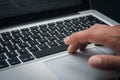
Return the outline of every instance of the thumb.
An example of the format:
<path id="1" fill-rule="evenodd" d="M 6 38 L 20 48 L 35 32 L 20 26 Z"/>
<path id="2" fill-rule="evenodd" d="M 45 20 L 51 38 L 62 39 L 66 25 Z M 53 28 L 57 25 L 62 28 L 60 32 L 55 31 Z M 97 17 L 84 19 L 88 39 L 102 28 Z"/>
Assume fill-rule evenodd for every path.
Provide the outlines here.
<path id="1" fill-rule="evenodd" d="M 117 70 L 118 71 L 119 70 L 120 72 L 120 56 L 104 55 L 97 55 L 90 57 L 90 58 L 88 62 L 89 65 L 95 68 L 103 70 Z"/>

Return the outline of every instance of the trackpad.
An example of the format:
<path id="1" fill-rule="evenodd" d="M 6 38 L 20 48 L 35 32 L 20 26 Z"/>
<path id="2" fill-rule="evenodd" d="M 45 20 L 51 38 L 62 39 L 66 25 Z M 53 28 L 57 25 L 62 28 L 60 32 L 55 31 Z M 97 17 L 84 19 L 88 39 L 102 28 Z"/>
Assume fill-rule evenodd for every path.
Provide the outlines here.
<path id="1" fill-rule="evenodd" d="M 109 75 L 110 76 L 111 76 L 115 73 L 111 72 L 107 72 L 94 69 L 89 66 L 87 62 L 88 61 L 88 57 L 85 56 L 81 54 L 77 54 L 79 55 L 68 55 L 63 57 L 48 61 L 45 63 L 49 68 L 56 76 L 58 79 L 59 80 L 107 80 Z"/>

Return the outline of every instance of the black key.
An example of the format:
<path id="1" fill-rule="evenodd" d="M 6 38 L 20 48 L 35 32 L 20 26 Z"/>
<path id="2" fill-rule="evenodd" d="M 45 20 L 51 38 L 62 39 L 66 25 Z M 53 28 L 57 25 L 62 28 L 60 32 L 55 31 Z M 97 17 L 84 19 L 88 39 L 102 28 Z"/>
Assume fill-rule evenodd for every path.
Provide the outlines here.
<path id="1" fill-rule="evenodd" d="M 25 28 L 20 30 L 23 32 L 29 32 L 29 28 Z"/>
<path id="2" fill-rule="evenodd" d="M 0 50 L 2 48 L 1 44 L 0 46 Z"/>
<path id="3" fill-rule="evenodd" d="M 45 57 L 46 56 L 58 53 L 58 52 L 65 51 L 66 50 L 68 46 L 64 45 L 60 46 L 56 46 L 51 48 L 47 48 L 40 51 L 33 52 L 33 55 L 37 58 Z"/>
<path id="4" fill-rule="evenodd" d="M 85 27 L 90 27 L 90 25 L 86 22 L 88 21 L 84 22 L 80 22 L 79 24 L 82 28 L 83 26 L 83 31 Z"/>
<path id="5" fill-rule="evenodd" d="M 26 37 L 30 35 L 32 35 L 32 34 L 28 28 L 23 29 L 21 30 L 23 35 Z"/>
<path id="6" fill-rule="evenodd" d="M 23 32 L 22 35 L 23 33 L 24 37 L 26 37 L 30 35 L 32 35 L 32 33 L 30 32 Z"/>
<path id="7" fill-rule="evenodd" d="M 47 28 L 40 28 L 40 29 L 42 32 L 46 32 L 50 30 Z"/>
<path id="8" fill-rule="evenodd" d="M 71 21 L 71 19 L 66 19 L 68 20 L 64 20 L 64 23 L 70 23 Z"/>
<path id="9" fill-rule="evenodd" d="M 35 58 L 30 54 L 26 54 L 18 57 L 23 61 L 21 62 L 25 62 L 33 60 Z"/>
<path id="10" fill-rule="evenodd" d="M 36 40 L 32 40 L 30 41 L 27 42 L 32 46 L 39 44 Z"/>
<path id="11" fill-rule="evenodd" d="M 18 33 L 11 35 L 15 38 L 14 39 L 18 38 L 23 37 L 20 33 Z"/>
<path id="12" fill-rule="evenodd" d="M 0 69 L 4 68 L 9 67 L 8 63 L 4 60 L 3 60 L 1 61 L 0 62 Z"/>
<path id="13" fill-rule="evenodd" d="M 62 28 L 57 31 L 60 33 L 68 32 L 63 28 Z"/>
<path id="14" fill-rule="evenodd" d="M 36 39 L 41 43 L 49 42 L 46 40 L 48 39 L 43 38 L 39 38 L 41 39 Z"/>
<path id="15" fill-rule="evenodd" d="M 12 57 L 14 58 L 10 58 L 9 57 L 8 62 L 12 65 L 20 64 L 21 63 L 18 59 L 17 57 Z"/>
<path id="16" fill-rule="evenodd" d="M 74 25 L 75 24 L 69 23 L 64 23 L 65 27 L 69 27 Z"/>
<path id="17" fill-rule="evenodd" d="M 90 26 L 89 27 L 94 25 L 95 24 L 97 23 L 95 22 L 89 21 L 88 23 Z"/>
<path id="18" fill-rule="evenodd" d="M 50 36 L 46 38 L 50 41 L 57 40 L 57 38 L 53 36 Z"/>
<path id="19" fill-rule="evenodd" d="M 2 60 L 6 59 L 6 56 L 4 54 L 0 54 L 0 60 Z"/>
<path id="20" fill-rule="evenodd" d="M 46 32 L 50 30 L 47 28 L 47 25 L 42 25 L 41 24 L 40 29 L 42 32 Z"/>
<path id="21" fill-rule="evenodd" d="M 72 27 L 69 27 L 65 29 L 70 32 L 70 31 L 75 32 L 75 31 Z"/>
<path id="22" fill-rule="evenodd" d="M 39 34 L 34 34 L 36 35 L 31 35 L 32 39 L 35 40 L 33 39 L 37 39 L 41 38 Z"/>
<path id="23" fill-rule="evenodd" d="M 9 45 L 11 46 L 7 46 L 10 51 L 13 51 L 18 49 L 19 48 L 15 45 Z"/>
<path id="24" fill-rule="evenodd" d="M 39 34 L 43 37 L 51 36 L 46 32 L 42 33 Z"/>
<path id="25" fill-rule="evenodd" d="M 20 31 L 18 30 L 14 30 L 10 32 L 13 34 L 20 33 Z"/>
<path id="26" fill-rule="evenodd" d="M 64 23 L 63 21 L 59 21 L 55 23 L 59 25 L 61 24 L 65 24 Z"/>
<path id="27" fill-rule="evenodd" d="M 40 49 L 44 49 L 49 48 L 44 42 L 43 44 L 39 44 L 38 46 Z"/>
<path id="28" fill-rule="evenodd" d="M 22 42 L 18 37 L 17 39 L 13 39 L 11 40 L 13 44 L 23 43 Z"/>
<path id="29" fill-rule="evenodd" d="M 59 29 L 64 28 L 66 26 L 62 24 L 58 24 L 55 26 Z"/>
<path id="30" fill-rule="evenodd" d="M 74 18 L 70 20 L 73 21 L 71 22 L 76 21 L 78 20 L 78 18 Z"/>
<path id="31" fill-rule="evenodd" d="M 65 35 L 68 36 L 72 34 L 72 32 L 64 32 Z"/>
<path id="32" fill-rule="evenodd" d="M 11 32 L 4 32 L 6 33 L 1 33 L 2 38 L 6 41 L 12 39 L 13 39 L 10 33 Z"/>
<path id="33" fill-rule="evenodd" d="M 72 26 L 76 29 L 74 30 L 77 31 L 83 30 L 82 26 L 78 25 Z"/>
<path id="34" fill-rule="evenodd" d="M 22 36 L 19 30 L 16 30 L 11 32 L 13 37 L 16 39 L 17 38 L 23 37 Z"/>
<path id="35" fill-rule="evenodd" d="M 32 30 L 38 30 L 38 27 L 36 26 L 32 27 L 29 28 Z"/>
<path id="36" fill-rule="evenodd" d="M 65 44 L 64 43 L 63 40 L 57 40 L 56 42 L 60 44 L 61 45 Z"/>
<path id="37" fill-rule="evenodd" d="M 7 47 L 0 47 L 0 53 L 4 53 L 9 51 L 5 48 Z"/>
<path id="38" fill-rule="evenodd" d="M 56 37 L 60 39 L 62 39 L 66 37 L 67 36 L 65 36 L 62 34 L 56 34 Z"/>
<path id="39" fill-rule="evenodd" d="M 57 46 L 59 45 L 55 42 L 54 41 L 50 42 L 47 43 L 50 47 Z"/>
<path id="40" fill-rule="evenodd" d="M 6 55 L 10 58 L 18 56 L 18 54 L 14 51 L 10 52 L 7 52 Z"/>
<path id="41" fill-rule="evenodd" d="M 3 42 L 2 38 L 0 36 L 0 42 Z"/>
<path id="42" fill-rule="evenodd" d="M 28 50 L 31 52 L 39 51 L 39 49 L 35 46 L 31 46 L 33 47 L 28 47 Z"/>
<path id="43" fill-rule="evenodd" d="M 10 41 L 4 41 L 0 43 L 4 46 L 8 46 L 12 45 Z"/>
<path id="44" fill-rule="evenodd" d="M 39 30 L 31 29 L 31 31 L 34 35 L 40 33 L 40 31 Z"/>
<path id="45" fill-rule="evenodd" d="M 26 50 L 28 49 L 23 48 L 25 49 L 20 49 L 16 51 L 21 55 L 28 54 L 30 53 Z"/>
<path id="46" fill-rule="evenodd" d="M 48 26 L 45 24 L 41 25 L 39 25 L 39 28 L 44 28 Z"/>
<path id="47" fill-rule="evenodd" d="M 80 21 L 73 21 L 72 23 L 75 25 L 79 25 L 80 24 Z M 82 24 L 84 22 L 82 21 L 81 21 Z"/>
<path id="48" fill-rule="evenodd" d="M 2 36 L 10 35 L 10 32 L 3 32 L 5 33 L 1 33 L 1 37 Z"/>
<path id="49" fill-rule="evenodd" d="M 48 27 L 51 31 L 55 31 L 53 30 L 57 29 L 55 25 L 51 26 L 48 26 Z"/>
<path id="50" fill-rule="evenodd" d="M 48 32 L 52 35 L 58 34 L 58 32 L 54 30 L 55 31 L 50 31 Z"/>
<path id="51" fill-rule="evenodd" d="M 30 46 L 26 43 L 20 43 L 17 45 L 21 48 L 29 47 Z"/>
<path id="52" fill-rule="evenodd" d="M 21 38 L 24 42 L 32 40 L 29 36 L 25 36 L 27 37 L 21 37 Z"/>
<path id="53" fill-rule="evenodd" d="M 92 21 L 96 18 L 91 15 L 87 15 L 89 16 L 86 16 L 86 18 L 88 21 Z"/>
<path id="54" fill-rule="evenodd" d="M 55 26 L 56 23 L 50 23 L 46 25 L 53 27 L 51 26 Z"/>

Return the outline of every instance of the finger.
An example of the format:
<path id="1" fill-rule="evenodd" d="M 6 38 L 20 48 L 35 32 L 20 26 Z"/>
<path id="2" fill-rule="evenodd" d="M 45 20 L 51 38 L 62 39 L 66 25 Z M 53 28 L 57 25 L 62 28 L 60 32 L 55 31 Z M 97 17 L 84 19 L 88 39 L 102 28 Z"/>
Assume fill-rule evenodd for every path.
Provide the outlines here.
<path id="1" fill-rule="evenodd" d="M 76 32 L 71 35 L 68 37 L 64 39 L 65 44 L 69 44 L 67 45 L 72 44 L 82 42 L 87 42 L 89 40 L 87 39 L 90 33 L 89 34 L 88 30 L 83 30 L 85 31 Z"/>
<path id="2" fill-rule="evenodd" d="M 89 60 L 88 62 L 92 67 L 103 70 L 120 70 L 120 56 L 104 55 L 94 55 L 96 56 L 92 56 Z"/>
<path id="3" fill-rule="evenodd" d="M 105 26 L 98 24 L 97 24 L 92 27 L 88 29 L 78 32 L 74 33 L 65 39 L 64 40 L 65 44 L 69 44 L 68 45 L 70 44 L 82 42 L 91 42 L 97 44 L 104 44 L 106 40 L 107 42 L 109 35 L 106 30 L 110 29 L 108 27 L 108 26 L 103 25 Z M 107 35 L 104 35 L 105 34 Z"/>
<path id="4" fill-rule="evenodd" d="M 84 51 L 86 47 L 89 43 L 90 42 L 85 42 L 87 43 L 80 43 L 80 48 L 78 48 L 82 51 Z"/>
<path id="5" fill-rule="evenodd" d="M 75 43 L 77 44 L 71 44 L 68 48 L 68 52 L 71 53 L 75 53 L 79 47 L 80 46 L 79 43 Z"/>
<path id="6" fill-rule="evenodd" d="M 71 44 L 68 48 L 68 52 L 71 53 L 75 53 L 79 48 L 81 51 L 85 50 L 85 47 L 89 44 L 87 43 L 78 43 L 74 44 Z"/>

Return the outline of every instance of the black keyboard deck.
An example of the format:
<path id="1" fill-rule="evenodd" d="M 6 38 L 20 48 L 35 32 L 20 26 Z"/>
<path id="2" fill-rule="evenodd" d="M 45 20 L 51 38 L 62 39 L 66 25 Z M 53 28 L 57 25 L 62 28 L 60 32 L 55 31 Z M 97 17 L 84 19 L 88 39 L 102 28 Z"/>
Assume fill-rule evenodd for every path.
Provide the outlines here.
<path id="1" fill-rule="evenodd" d="M 63 51 L 65 51 L 67 48 L 67 44 L 66 46 L 63 42 L 63 38 L 64 38 L 77 31 L 83 30 L 88 28 L 96 23 L 105 24 L 105 23 L 95 17 L 91 16 L 93 15 L 89 15 L 87 16 L 79 17 L 77 18 L 69 19 L 62 21 L 55 22 L 41 25 L 34 26 L 29 28 L 25 28 L 18 30 L 16 30 L 8 32 L 0 33 L 0 69 L 19 64 L 36 59 L 53 54 Z"/>

